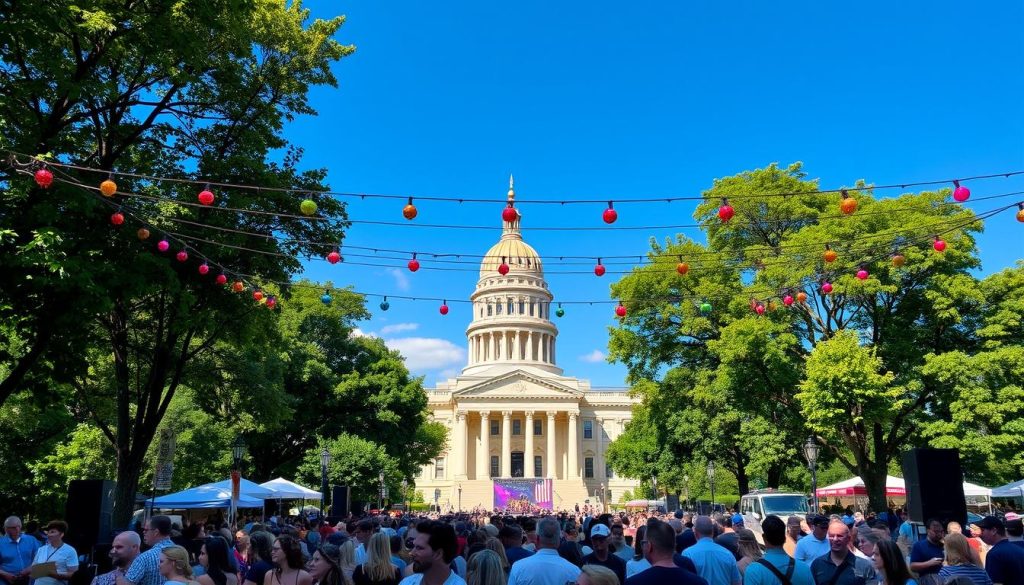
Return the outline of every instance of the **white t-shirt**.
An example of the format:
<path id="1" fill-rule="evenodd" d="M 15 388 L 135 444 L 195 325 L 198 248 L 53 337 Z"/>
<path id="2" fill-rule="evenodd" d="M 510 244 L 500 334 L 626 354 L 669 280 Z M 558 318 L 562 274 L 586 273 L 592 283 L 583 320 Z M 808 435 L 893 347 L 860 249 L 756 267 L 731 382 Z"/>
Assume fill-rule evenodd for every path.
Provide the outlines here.
<path id="1" fill-rule="evenodd" d="M 399 585 L 421 585 L 423 578 L 423 574 L 419 573 L 416 573 L 404 578 Z M 442 585 L 466 585 L 466 581 L 452 570 L 449 576 Z"/>
<path id="2" fill-rule="evenodd" d="M 60 574 L 66 574 L 69 570 L 77 569 L 79 565 L 77 552 L 69 545 L 64 543 L 59 547 L 55 549 L 49 542 L 39 548 L 34 559 L 33 564 L 39 564 L 47 562 L 54 562 L 56 565 L 56 571 Z M 42 577 L 34 581 L 35 585 L 64 585 L 67 581 L 58 580 L 51 577 Z"/>

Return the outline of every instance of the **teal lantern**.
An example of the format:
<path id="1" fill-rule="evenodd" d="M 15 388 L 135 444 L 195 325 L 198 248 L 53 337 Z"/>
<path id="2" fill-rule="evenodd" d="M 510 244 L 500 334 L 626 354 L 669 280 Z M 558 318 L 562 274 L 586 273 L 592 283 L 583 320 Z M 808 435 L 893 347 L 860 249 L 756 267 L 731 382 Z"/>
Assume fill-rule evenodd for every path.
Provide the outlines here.
<path id="1" fill-rule="evenodd" d="M 325 305 L 330 306 L 333 300 L 333 299 L 329 293 L 330 292 L 325 290 L 324 294 L 320 297 L 321 302 Z"/>
<path id="2" fill-rule="evenodd" d="M 380 304 L 379 306 L 382 311 L 387 311 L 390 307 L 390 305 L 387 300 L 387 299 L 386 295 L 383 300 Z"/>
<path id="3" fill-rule="evenodd" d="M 712 309 L 712 305 L 709 303 L 705 301 L 700 306 L 700 311 L 703 315 L 707 315 L 711 313 Z"/>

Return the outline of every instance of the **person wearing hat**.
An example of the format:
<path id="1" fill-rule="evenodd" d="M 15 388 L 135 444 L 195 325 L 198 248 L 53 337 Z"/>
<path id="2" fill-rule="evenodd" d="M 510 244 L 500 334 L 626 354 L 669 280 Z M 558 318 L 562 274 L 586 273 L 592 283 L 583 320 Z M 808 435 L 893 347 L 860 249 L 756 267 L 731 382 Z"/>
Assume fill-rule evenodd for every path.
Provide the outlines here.
<path id="1" fill-rule="evenodd" d="M 811 533 L 805 536 L 798 541 L 795 549 L 794 559 L 809 564 L 816 559 L 830 553 L 831 548 L 827 539 L 827 533 L 829 525 L 829 517 L 820 515 L 809 515 L 807 522 L 811 529 Z"/>
<path id="2" fill-rule="evenodd" d="M 613 571 L 618 578 L 620 583 L 624 583 L 626 579 L 626 562 L 620 557 L 611 553 L 609 546 L 609 539 L 611 532 L 607 525 L 598 523 L 591 526 L 590 538 L 593 549 L 592 553 L 584 557 L 583 562 L 584 565 L 597 565 L 605 567 Z"/>
<path id="3" fill-rule="evenodd" d="M 1009 512 L 1004 517 L 1004 522 L 1008 539 L 1013 544 L 1024 548 L 1024 521 L 1018 513 Z"/>
<path id="4" fill-rule="evenodd" d="M 985 569 L 995 585 L 1024 585 L 1024 548 L 1012 544 L 1006 537 L 1006 528 L 1002 521 L 994 516 L 986 516 L 975 524 L 980 530 L 980 536 L 983 542 L 991 547 L 987 554 L 985 561 Z"/>

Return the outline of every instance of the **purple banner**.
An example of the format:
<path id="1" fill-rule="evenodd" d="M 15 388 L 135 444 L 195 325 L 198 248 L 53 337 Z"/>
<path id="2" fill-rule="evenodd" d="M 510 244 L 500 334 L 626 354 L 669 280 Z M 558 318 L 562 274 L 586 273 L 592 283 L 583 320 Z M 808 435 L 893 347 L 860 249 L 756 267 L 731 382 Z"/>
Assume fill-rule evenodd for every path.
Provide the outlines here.
<path id="1" fill-rule="evenodd" d="M 492 482 L 494 486 L 494 507 L 519 510 L 527 510 L 532 507 L 548 509 L 553 509 L 553 488 L 551 479 L 496 479 Z"/>

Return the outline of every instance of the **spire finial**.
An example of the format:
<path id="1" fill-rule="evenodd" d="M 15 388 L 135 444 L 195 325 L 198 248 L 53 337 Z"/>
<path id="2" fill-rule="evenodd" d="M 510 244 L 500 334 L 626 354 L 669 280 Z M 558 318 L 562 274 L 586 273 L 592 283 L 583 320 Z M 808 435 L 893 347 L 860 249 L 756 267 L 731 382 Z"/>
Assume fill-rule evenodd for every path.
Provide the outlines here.
<path id="1" fill-rule="evenodd" d="M 510 173 L 509 181 L 508 200 L 509 202 L 513 202 L 515 197 L 514 186 L 514 176 Z"/>

